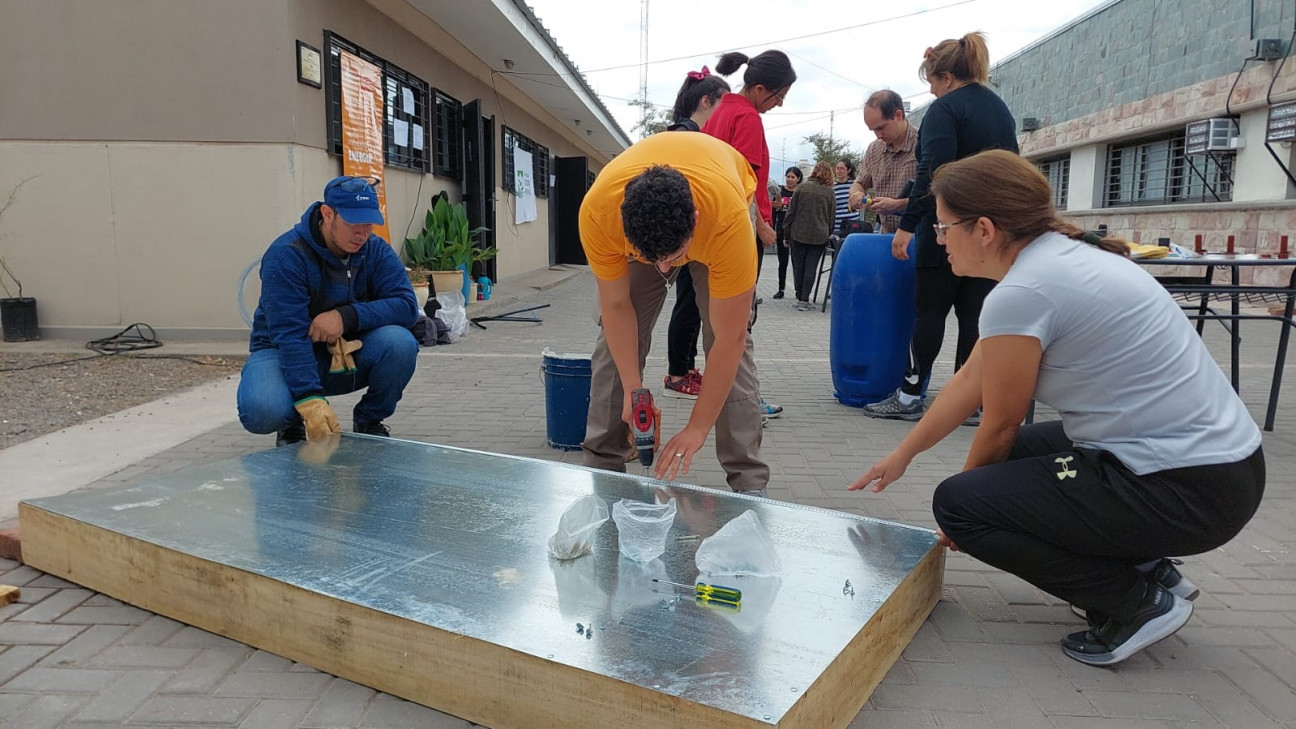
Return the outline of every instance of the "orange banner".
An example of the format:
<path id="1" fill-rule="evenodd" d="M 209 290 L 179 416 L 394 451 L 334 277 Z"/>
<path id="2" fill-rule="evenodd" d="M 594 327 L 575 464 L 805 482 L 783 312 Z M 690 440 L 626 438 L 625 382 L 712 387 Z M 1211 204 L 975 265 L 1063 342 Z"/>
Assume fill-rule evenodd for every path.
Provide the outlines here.
<path id="1" fill-rule="evenodd" d="M 340 54 L 343 174 L 351 176 L 364 176 L 376 178 L 381 182 L 384 178 L 384 123 L 383 79 L 381 68 L 343 50 Z M 387 217 L 384 185 L 378 184 L 377 189 L 380 208 L 385 221 Z M 391 243 L 388 225 L 375 226 L 374 233 Z"/>

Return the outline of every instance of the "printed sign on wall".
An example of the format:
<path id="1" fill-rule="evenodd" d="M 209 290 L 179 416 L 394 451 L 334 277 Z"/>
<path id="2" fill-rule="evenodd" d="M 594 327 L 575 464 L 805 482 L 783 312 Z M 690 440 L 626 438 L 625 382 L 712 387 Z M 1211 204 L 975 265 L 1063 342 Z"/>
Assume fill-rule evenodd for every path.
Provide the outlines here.
<path id="1" fill-rule="evenodd" d="M 383 141 L 384 113 L 382 69 L 345 51 L 340 51 L 343 175 L 377 178 L 380 182 L 384 180 L 384 145 Z M 385 221 L 387 217 L 384 186 L 380 183 L 377 187 L 380 208 Z M 390 243 L 392 239 L 386 224 L 374 228 L 374 233 Z"/>

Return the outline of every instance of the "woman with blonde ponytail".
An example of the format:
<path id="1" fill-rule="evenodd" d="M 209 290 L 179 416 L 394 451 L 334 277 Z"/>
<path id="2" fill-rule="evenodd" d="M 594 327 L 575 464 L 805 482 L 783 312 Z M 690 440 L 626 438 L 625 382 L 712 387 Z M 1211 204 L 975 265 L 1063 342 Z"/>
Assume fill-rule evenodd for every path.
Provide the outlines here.
<path id="1" fill-rule="evenodd" d="M 977 321 L 983 301 L 994 282 L 954 274 L 932 232 L 935 209 L 929 190 L 932 174 L 943 165 L 987 149 L 1018 150 L 1013 116 L 1004 103 L 987 86 L 990 56 L 982 33 L 971 33 L 959 39 L 946 40 L 926 50 L 919 72 L 936 98 L 924 114 L 919 131 L 918 160 L 914 183 L 892 244 L 892 254 L 903 261 L 909 258 L 909 243 L 913 242 L 916 312 L 908 366 L 902 387 L 883 401 L 865 406 L 864 413 L 873 417 L 909 420 L 921 419 L 924 409 L 922 398 L 944 339 L 945 323 L 952 308 L 957 316 L 959 330 L 954 364 L 956 372 L 969 355 L 978 337 Z M 977 422 L 974 414 L 968 424 Z"/>
<path id="2" fill-rule="evenodd" d="M 1056 217 L 1048 182 L 1032 163 L 997 149 L 945 165 L 934 174 L 935 238 L 947 251 L 953 273 L 999 282 L 983 303 L 980 319 L 981 340 L 905 441 L 848 488 L 878 491 L 902 476 L 914 456 L 939 442 L 980 406 L 984 413 L 961 472 L 942 481 L 933 495 L 933 510 L 942 543 L 1014 575 L 1067 602 L 1087 620 L 1088 628 L 1061 639 L 1067 656 L 1090 665 L 1113 665 L 1175 632 L 1189 620 L 1198 590 L 1170 558 L 1215 550 L 1236 535 L 1256 512 L 1264 491 L 1265 466 L 1259 429 L 1175 301 L 1157 281 L 1127 257 L 1127 247 L 1120 241 L 1089 235 Z M 1033 398 L 1057 410 L 1061 420 L 1022 425 Z"/>

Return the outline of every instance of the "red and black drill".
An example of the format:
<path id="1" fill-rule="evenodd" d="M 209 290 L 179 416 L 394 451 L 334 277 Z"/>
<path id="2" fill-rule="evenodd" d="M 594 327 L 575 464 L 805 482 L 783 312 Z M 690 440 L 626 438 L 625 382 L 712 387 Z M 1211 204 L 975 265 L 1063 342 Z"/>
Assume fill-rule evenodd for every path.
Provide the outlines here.
<path id="1" fill-rule="evenodd" d="M 653 400 L 650 390 L 643 388 L 632 390 L 631 397 L 631 419 L 634 444 L 638 451 L 639 461 L 645 468 L 651 467 L 653 463 L 656 444 L 656 418 Z"/>

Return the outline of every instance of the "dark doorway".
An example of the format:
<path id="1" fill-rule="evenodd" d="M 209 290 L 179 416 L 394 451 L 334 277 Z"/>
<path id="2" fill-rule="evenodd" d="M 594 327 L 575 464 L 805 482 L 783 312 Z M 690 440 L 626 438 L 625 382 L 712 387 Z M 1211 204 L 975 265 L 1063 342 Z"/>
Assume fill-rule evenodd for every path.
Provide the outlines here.
<path id="1" fill-rule="evenodd" d="M 470 228 L 485 227 L 489 229 L 478 236 L 478 245 L 483 248 L 496 246 L 495 187 L 494 118 L 482 116 L 482 103 L 479 98 L 463 106 L 464 171 L 463 194 Z M 491 259 L 469 273 L 475 278 L 484 275 L 496 281 L 496 259 Z"/>
<path id="2" fill-rule="evenodd" d="M 569 264 L 586 265 L 587 260 L 579 238 L 579 210 L 590 183 L 587 157 L 555 157 L 555 171 L 556 183 L 554 191 L 556 218 L 556 235 L 551 245 L 551 260 L 556 264 Z"/>

